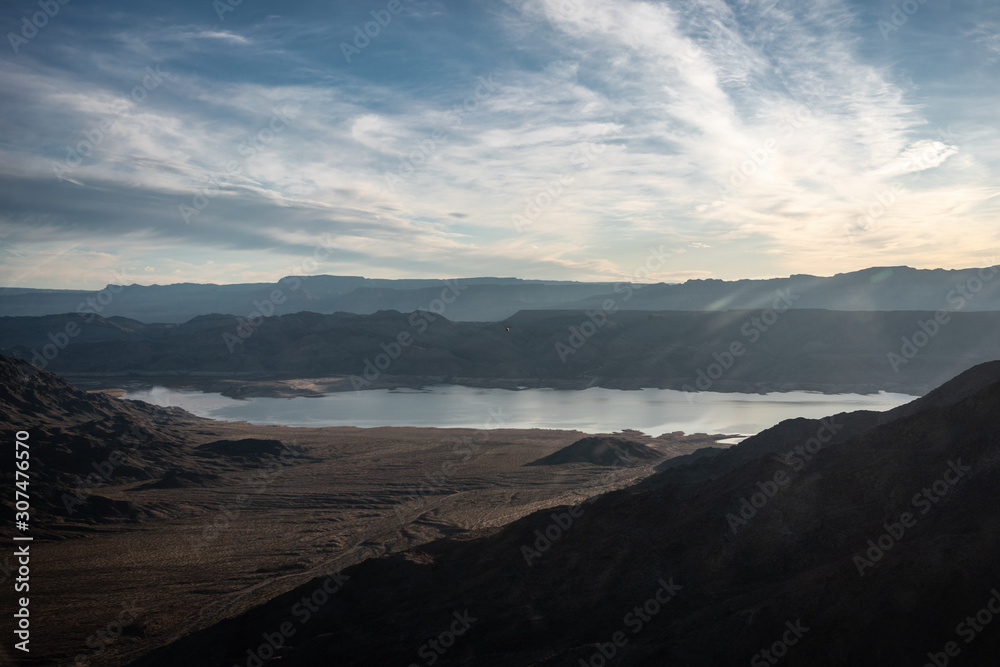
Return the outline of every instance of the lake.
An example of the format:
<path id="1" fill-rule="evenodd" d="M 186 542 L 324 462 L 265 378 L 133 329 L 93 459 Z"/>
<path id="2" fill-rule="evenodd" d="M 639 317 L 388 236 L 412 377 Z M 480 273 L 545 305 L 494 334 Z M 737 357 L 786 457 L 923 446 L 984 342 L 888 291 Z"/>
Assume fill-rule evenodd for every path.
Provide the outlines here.
<path id="1" fill-rule="evenodd" d="M 830 395 L 803 391 L 762 394 L 694 393 L 665 389 L 619 390 L 594 387 L 583 390 L 527 389 L 518 391 L 439 385 L 418 390 L 405 389 L 334 393 L 318 397 L 232 399 L 218 394 L 176 390 L 158 386 L 130 391 L 125 397 L 164 406 L 177 406 L 199 416 L 220 420 L 308 427 L 337 426 L 377 427 L 382 426 L 573 429 L 589 433 L 613 432 L 629 428 L 653 435 L 676 431 L 752 435 L 784 419 L 796 417 L 819 418 L 845 411 L 864 410 L 884 411 L 913 400 L 913 396 L 881 392 L 873 395 L 845 394 Z"/>

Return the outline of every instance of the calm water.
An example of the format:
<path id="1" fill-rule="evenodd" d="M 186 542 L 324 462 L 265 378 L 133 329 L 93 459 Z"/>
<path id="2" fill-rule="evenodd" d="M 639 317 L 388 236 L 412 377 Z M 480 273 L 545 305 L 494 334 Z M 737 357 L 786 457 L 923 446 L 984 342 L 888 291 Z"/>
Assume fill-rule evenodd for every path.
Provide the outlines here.
<path id="1" fill-rule="evenodd" d="M 165 406 L 179 406 L 199 416 L 230 421 L 312 427 L 345 425 L 363 427 L 387 426 L 574 429 L 589 433 L 611 432 L 631 428 L 653 435 L 676 431 L 752 435 L 782 420 L 794 417 L 818 418 L 841 412 L 859 410 L 887 410 L 914 399 L 910 395 L 882 393 L 875 395 L 840 394 L 828 395 L 810 392 L 773 393 L 765 395 L 704 392 L 690 395 L 678 390 L 654 389 L 627 391 L 599 388 L 581 390 L 529 389 L 515 391 L 443 385 L 417 390 L 402 389 L 336 393 L 319 397 L 230 399 L 221 395 L 156 387 L 128 392 L 126 397 Z"/>

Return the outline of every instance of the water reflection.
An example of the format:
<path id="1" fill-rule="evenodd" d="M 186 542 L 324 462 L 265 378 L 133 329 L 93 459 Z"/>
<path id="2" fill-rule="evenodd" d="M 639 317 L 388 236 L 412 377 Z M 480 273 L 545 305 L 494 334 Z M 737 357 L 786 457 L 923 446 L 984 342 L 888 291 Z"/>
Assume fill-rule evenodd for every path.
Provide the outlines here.
<path id="1" fill-rule="evenodd" d="M 876 395 L 841 394 L 827 395 L 810 392 L 787 392 L 762 395 L 706 392 L 689 395 L 682 391 L 659 389 L 628 391 L 600 388 L 581 390 L 531 389 L 515 391 L 442 385 L 416 390 L 406 389 L 335 393 L 319 397 L 230 399 L 221 395 L 156 387 L 128 391 L 125 397 L 162 405 L 176 405 L 200 416 L 223 420 L 295 426 L 344 426 L 495 427 L 497 420 L 489 418 L 492 410 L 506 428 L 574 429 L 589 433 L 608 432 L 631 428 L 653 435 L 676 431 L 751 435 L 789 417 L 818 418 L 841 412 L 860 410 L 886 410 L 910 401 L 915 397 L 881 392 Z"/>

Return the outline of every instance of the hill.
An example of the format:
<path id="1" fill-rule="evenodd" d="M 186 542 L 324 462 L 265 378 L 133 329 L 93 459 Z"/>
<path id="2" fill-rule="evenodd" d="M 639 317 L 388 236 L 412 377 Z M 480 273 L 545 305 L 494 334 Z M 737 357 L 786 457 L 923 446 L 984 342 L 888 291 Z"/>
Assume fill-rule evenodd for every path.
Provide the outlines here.
<path id="1" fill-rule="evenodd" d="M 613 436 L 594 436 L 581 439 L 562 449 L 526 465 L 559 465 L 569 463 L 588 463 L 605 466 L 625 466 L 632 465 L 637 461 L 647 461 L 661 458 L 661 454 L 645 444 Z"/>
<path id="2" fill-rule="evenodd" d="M 165 488 L 190 482 L 209 483 L 221 472 L 236 470 L 247 456 L 256 460 L 276 456 L 280 441 L 216 442 L 192 448 L 190 435 L 211 423 L 179 408 L 157 406 L 137 401 L 123 401 L 100 393 L 81 390 L 56 375 L 38 369 L 27 362 L 0 356 L 0 428 L 12 434 L 23 429 L 30 433 L 30 475 L 32 518 L 36 525 L 34 536 L 62 539 L 95 525 L 124 520 L 130 521 L 175 515 L 178 508 L 111 499 L 102 495 L 109 486 L 132 482 L 145 482 L 148 488 Z M 13 516 L 12 510 L 3 520 L 9 524 Z M 13 497 L 6 497 L 5 505 L 13 505 Z"/>
<path id="3" fill-rule="evenodd" d="M 1000 378 L 996 365 L 974 369 L 951 383 L 951 398 L 940 393 L 889 420 L 819 449 L 800 465 L 772 455 L 757 457 L 716 478 L 694 484 L 672 481 L 666 473 L 639 486 L 608 494 L 587 505 L 542 510 L 478 539 L 444 539 L 412 551 L 370 560 L 343 571 L 329 600 L 292 629 L 272 652 L 285 666 L 319 664 L 333 654 L 344 665 L 409 664 L 424 658 L 440 665 L 693 665 L 774 664 L 778 656 L 793 665 L 921 664 L 960 655 L 955 664 L 992 665 L 1000 646 L 1000 634 L 989 627 L 987 605 L 997 597 L 995 564 L 1000 552 Z M 245 657 L 285 620 L 294 619 L 294 605 L 324 585 L 320 578 L 254 609 L 183 639 L 134 663 L 135 667 L 190 662 L 229 664 Z"/>

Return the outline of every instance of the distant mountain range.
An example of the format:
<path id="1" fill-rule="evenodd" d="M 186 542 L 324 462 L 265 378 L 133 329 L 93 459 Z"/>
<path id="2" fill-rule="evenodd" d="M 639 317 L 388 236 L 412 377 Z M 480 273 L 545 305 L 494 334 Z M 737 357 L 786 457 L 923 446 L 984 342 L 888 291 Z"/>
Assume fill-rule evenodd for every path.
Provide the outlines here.
<path id="1" fill-rule="evenodd" d="M 184 283 L 164 286 L 110 285 L 101 291 L 51 290 L 12 287 L 0 289 L 0 316 L 39 316 L 77 311 L 149 322 L 180 323 L 201 315 L 216 313 L 248 317 L 255 313 L 279 315 L 299 312 L 372 314 L 381 310 L 413 311 L 430 309 L 454 321 L 501 321 L 522 310 L 583 310 L 601 308 L 610 300 L 623 310 L 697 310 L 753 309 L 765 307 L 774 299 L 775 289 L 787 290 L 795 297 L 792 308 L 870 311 L 905 310 L 934 311 L 940 309 L 975 311 L 1000 310 L 1000 288 L 996 268 L 957 270 L 920 270 L 907 267 L 878 267 L 827 277 L 802 275 L 764 280 L 690 280 L 682 284 L 635 285 L 630 283 L 546 281 L 509 278 L 465 278 L 450 280 L 385 280 L 346 276 L 290 276 L 272 284 L 258 283 L 224 285 Z"/>
<path id="2" fill-rule="evenodd" d="M 617 388 L 659 387 L 676 389 L 749 392 L 800 389 L 830 392 L 887 390 L 921 394 L 977 363 L 1000 359 L 1000 312 L 844 311 L 770 308 L 781 300 L 773 296 L 763 310 L 681 311 L 523 311 L 499 323 L 453 322 L 430 313 L 385 311 L 369 315 L 300 313 L 249 320 L 230 315 L 203 315 L 182 324 L 148 324 L 123 318 L 91 316 L 87 322 L 75 314 L 0 318 L 0 345 L 5 353 L 62 374 L 113 374 L 138 377 L 263 378 L 354 376 L 346 389 L 420 385 L 437 382 L 498 387 L 537 386 L 580 388 L 594 385 Z"/>

